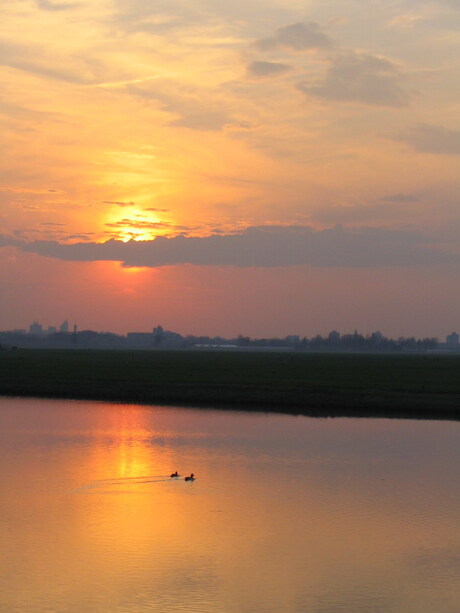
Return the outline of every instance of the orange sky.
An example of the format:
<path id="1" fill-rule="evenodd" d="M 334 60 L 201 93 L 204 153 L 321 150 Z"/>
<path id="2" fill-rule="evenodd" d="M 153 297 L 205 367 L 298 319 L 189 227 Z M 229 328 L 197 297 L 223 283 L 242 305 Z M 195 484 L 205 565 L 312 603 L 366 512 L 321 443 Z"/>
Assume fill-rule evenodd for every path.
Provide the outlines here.
<path id="1" fill-rule="evenodd" d="M 187 334 L 311 335 L 335 329 L 442 336 L 459 326 L 459 173 L 460 8 L 454 0 L 400 0 L 388 3 L 377 0 L 284 1 L 278 0 L 224 3 L 219 0 L 157 2 L 12 0 L 2 7 L 2 142 L 7 153 L 2 164 L 2 306 L 0 329 L 24 328 L 34 319 L 51 326 L 67 318 L 86 328 L 124 332 L 135 329 L 149 330 L 156 324 Z M 135 273 L 119 263 L 142 267 Z M 82 242 L 77 254 L 68 247 Z"/>

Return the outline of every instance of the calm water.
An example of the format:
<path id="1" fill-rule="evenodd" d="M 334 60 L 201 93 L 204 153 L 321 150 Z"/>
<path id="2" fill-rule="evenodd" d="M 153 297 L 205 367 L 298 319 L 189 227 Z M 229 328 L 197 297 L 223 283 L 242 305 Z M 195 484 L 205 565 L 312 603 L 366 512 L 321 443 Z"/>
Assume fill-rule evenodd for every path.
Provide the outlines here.
<path id="1" fill-rule="evenodd" d="M 2 398 L 0 402 L 1 482 L 0 518 L 2 563 L 0 582 L 0 611 L 7 613 L 140 613 L 147 612 L 252 613 L 459 613 L 460 607 L 460 423 L 354 419 L 327 419 L 101 403 Z M 172 480 L 168 475 L 176 469 L 183 475 L 194 471 L 197 481 Z"/>

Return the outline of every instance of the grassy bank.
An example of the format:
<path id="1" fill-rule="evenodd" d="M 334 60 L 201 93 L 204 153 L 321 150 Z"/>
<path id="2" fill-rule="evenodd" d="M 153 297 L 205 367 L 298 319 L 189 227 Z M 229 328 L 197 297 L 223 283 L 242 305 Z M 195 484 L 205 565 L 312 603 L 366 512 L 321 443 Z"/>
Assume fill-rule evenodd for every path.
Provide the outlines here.
<path id="1" fill-rule="evenodd" d="M 158 351 L 120 351 L 5 349 L 0 352 L 0 395 L 13 395 L 104 400 L 156 404 L 172 404 L 237 408 L 316 415 L 371 415 L 460 419 L 460 355 L 384 355 L 269 353 L 201 351 L 190 352 Z"/>

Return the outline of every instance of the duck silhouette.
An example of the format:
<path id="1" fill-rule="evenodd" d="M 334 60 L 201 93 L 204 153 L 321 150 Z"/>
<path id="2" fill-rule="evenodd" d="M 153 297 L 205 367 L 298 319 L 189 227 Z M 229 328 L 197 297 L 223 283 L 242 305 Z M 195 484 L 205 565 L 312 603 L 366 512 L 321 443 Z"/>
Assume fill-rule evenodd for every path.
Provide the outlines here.
<path id="1" fill-rule="evenodd" d="M 179 477 L 179 475 L 177 471 L 176 471 L 170 475 L 171 478 L 175 478 Z"/>
<path id="2" fill-rule="evenodd" d="M 190 474 L 192 475 L 185 477 L 185 481 L 191 481 L 195 480 L 195 477 L 193 473 Z"/>

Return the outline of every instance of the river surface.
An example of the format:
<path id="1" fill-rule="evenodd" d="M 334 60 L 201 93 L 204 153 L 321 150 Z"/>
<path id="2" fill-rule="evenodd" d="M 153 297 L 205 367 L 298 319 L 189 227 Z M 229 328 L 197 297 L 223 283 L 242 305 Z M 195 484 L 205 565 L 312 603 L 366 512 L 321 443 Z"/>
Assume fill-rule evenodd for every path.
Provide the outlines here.
<path id="1" fill-rule="evenodd" d="M 320 419 L 280 415 L 74 401 L 0 398 L 0 520 L 1 538 L 0 611 L 7 613 L 397 613 L 458 613 L 460 609 L 460 423 L 377 419 Z M 197 480 L 185 483 L 183 476 L 194 472 Z M 169 477 L 177 469 L 181 479 Z"/>

